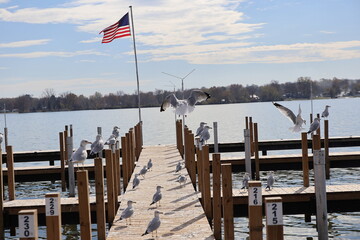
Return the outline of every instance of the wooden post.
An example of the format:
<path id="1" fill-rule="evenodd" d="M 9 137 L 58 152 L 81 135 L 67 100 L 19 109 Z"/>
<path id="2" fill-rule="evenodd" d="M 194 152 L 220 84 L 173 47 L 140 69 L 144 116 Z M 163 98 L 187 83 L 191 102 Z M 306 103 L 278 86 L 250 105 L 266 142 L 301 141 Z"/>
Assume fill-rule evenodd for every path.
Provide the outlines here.
<path id="1" fill-rule="evenodd" d="M 324 120 L 324 145 L 325 157 L 326 179 L 330 179 L 330 166 L 329 149 L 329 129 L 328 120 Z"/>
<path id="2" fill-rule="evenodd" d="M 316 132 L 317 135 L 321 136 L 321 128 L 319 127 Z M 317 113 L 317 118 L 321 119 L 320 118 L 320 114 L 318 113 Z M 320 123 L 320 125 L 321 125 L 321 124 Z"/>
<path id="3" fill-rule="evenodd" d="M 255 155 L 254 154 L 253 143 L 254 137 L 253 133 L 254 134 L 253 130 L 253 126 L 252 117 L 249 117 L 249 121 L 250 137 L 250 142 L 251 152 L 251 156 Z"/>
<path id="4" fill-rule="evenodd" d="M 67 161 L 68 165 L 68 171 L 69 189 L 69 197 L 75 197 L 75 179 L 74 170 L 74 166 L 73 162 L 69 161 Z M 67 154 L 67 160 L 70 160 L 73 152 L 73 137 L 71 136 L 66 136 Z"/>
<path id="5" fill-rule="evenodd" d="M 105 152 L 106 164 L 106 168 L 107 188 L 107 195 L 108 215 L 108 222 L 111 226 L 112 221 L 113 222 L 115 215 L 115 204 L 114 185 L 114 177 L 113 170 L 112 157 L 112 153 L 110 149 L 106 149 Z"/>
<path id="6" fill-rule="evenodd" d="M 80 225 L 80 229 L 81 239 L 90 239 L 92 238 L 91 231 L 91 215 L 89 197 L 89 188 L 88 175 L 88 171 L 86 170 L 78 170 L 77 173 L 78 196 L 79 200 L 79 211 Z"/>
<path id="7" fill-rule="evenodd" d="M 251 161 L 251 153 L 250 134 L 250 130 L 248 129 L 244 129 L 244 138 L 245 156 L 245 170 L 249 174 L 252 179 Z"/>
<path id="8" fill-rule="evenodd" d="M 266 213 L 266 230 L 267 240 L 282 240 L 284 239 L 283 232 L 283 215 L 282 198 L 280 197 L 267 197 L 266 199 L 265 197 Z"/>
<path id="9" fill-rule="evenodd" d="M 314 135 L 314 153 L 313 157 L 314 167 L 315 192 L 316 202 L 316 216 L 317 228 L 319 239 L 324 240 L 328 240 L 328 232 L 327 209 L 327 202 L 326 189 L 325 166 L 325 156 L 324 151 L 320 150 L 320 135 Z"/>
<path id="10" fill-rule="evenodd" d="M 213 122 L 213 126 L 214 140 L 214 153 L 218 153 L 219 152 L 218 141 L 218 127 L 217 122 Z"/>
<path id="11" fill-rule="evenodd" d="M 245 119 L 245 129 L 249 129 L 249 123 L 248 116 L 246 116 Z"/>
<path id="12" fill-rule="evenodd" d="M 210 146 L 207 145 L 203 146 L 202 155 L 203 153 L 202 161 L 202 165 L 203 173 L 202 178 L 203 176 L 204 192 L 203 196 L 204 200 L 204 207 L 205 213 L 207 217 L 209 220 L 212 219 L 212 213 L 211 200 L 210 181 L 210 171 L 209 152 L 209 147 Z"/>
<path id="13" fill-rule="evenodd" d="M 178 146 L 178 149 L 181 156 L 184 157 L 184 148 L 183 143 L 182 126 L 182 120 L 178 120 L 177 123 L 176 133 Z"/>
<path id="14" fill-rule="evenodd" d="M 128 183 L 129 175 L 128 171 L 129 167 L 128 168 L 127 150 L 127 142 L 126 137 L 121 137 L 122 155 L 122 161 L 123 179 L 123 190 L 125 193 Z"/>
<path id="15" fill-rule="evenodd" d="M 231 164 L 224 164 L 221 166 L 222 180 L 222 187 L 223 195 L 222 204 L 223 208 L 224 228 L 224 232 L 225 240 L 230 240 L 234 239 L 234 228 L 233 211 L 233 207 L 232 186 L 232 169 Z"/>
<path id="16" fill-rule="evenodd" d="M 189 143 L 189 136 L 188 138 L 189 133 L 188 133 L 189 131 L 187 127 L 185 127 L 184 130 L 184 156 L 185 168 L 189 169 L 188 168 L 189 162 L 188 164 L 189 157 L 189 146 L 188 141 Z"/>
<path id="17" fill-rule="evenodd" d="M 217 153 L 212 155 L 212 166 L 213 188 L 213 200 L 212 204 L 213 208 L 213 231 L 215 239 L 220 240 L 221 238 L 221 169 L 220 158 L 220 154 Z"/>
<path id="18" fill-rule="evenodd" d="M 64 132 L 59 132 L 59 136 L 60 150 L 60 156 L 61 174 L 61 179 L 62 191 L 66 191 L 66 184 L 65 167 L 65 147 Z"/>
<path id="19" fill-rule="evenodd" d="M 120 156 L 120 149 L 118 148 L 115 153 L 116 167 L 117 173 L 116 178 L 117 176 L 116 181 L 118 182 L 117 187 L 118 187 L 117 194 L 120 195 L 121 195 L 121 173 Z"/>
<path id="20" fill-rule="evenodd" d="M 38 238 L 38 219 L 37 210 L 35 209 L 31 209 L 27 210 L 23 210 L 19 211 L 18 215 L 19 223 L 19 234 L 20 240 L 37 240 Z"/>
<path id="21" fill-rule="evenodd" d="M 96 212 L 97 226 L 98 240 L 105 240 L 106 238 L 106 217 L 105 212 L 104 191 L 104 176 L 102 158 L 95 158 L 95 180 L 96 202 Z"/>
<path id="22" fill-rule="evenodd" d="M 9 196 L 9 200 L 15 200 L 15 180 L 14 167 L 14 163 L 13 150 L 12 146 L 6 146 L 7 160 L 8 179 L 8 186 Z"/>
<path id="23" fill-rule="evenodd" d="M 131 175 L 135 167 L 135 156 L 134 149 L 135 151 L 134 140 L 134 131 L 132 127 L 129 131 L 130 143 L 130 153 L 131 159 L 130 157 L 131 161 L 131 173 L 130 171 Z"/>
<path id="24" fill-rule="evenodd" d="M 248 204 L 249 226 L 249 232 L 250 240 L 257 240 L 262 239 L 262 227 L 263 229 L 262 222 L 262 196 L 261 181 L 249 181 L 248 198 Z"/>
<path id="25" fill-rule="evenodd" d="M 310 125 L 313 121 L 313 115 L 314 114 L 310 113 Z"/>
<path id="26" fill-rule="evenodd" d="M 3 164 L 2 157 L 2 151 L 0 146 L 0 239 L 4 239 L 4 216 L 3 212 L 4 208 L 3 206 L 4 200 L 4 192 L 3 177 L 2 162 Z"/>
<path id="27" fill-rule="evenodd" d="M 256 180 L 260 180 L 260 165 L 259 160 L 258 143 L 258 130 L 257 123 L 254 123 L 254 146 L 255 164 L 255 178 Z"/>
<path id="28" fill-rule="evenodd" d="M 62 239 L 61 232 L 61 200 L 60 193 L 47 193 L 45 196 L 45 201 L 46 225 L 47 239 L 56 240 L 60 240 Z"/>
<path id="29" fill-rule="evenodd" d="M 301 136 L 302 152 L 302 161 L 303 179 L 303 186 L 305 187 L 309 187 L 309 168 L 308 149 L 307 132 L 302 132 Z"/>
<path id="30" fill-rule="evenodd" d="M 193 185 L 196 190 L 196 173 L 195 152 L 194 139 L 194 135 L 195 134 L 191 133 L 189 135 L 189 165 L 190 163 L 189 170 L 189 174 L 193 184 Z"/>
<path id="31" fill-rule="evenodd" d="M 202 197 L 201 200 L 202 205 L 204 205 L 203 190 L 203 179 L 202 160 L 202 150 L 201 150 L 198 148 L 196 148 L 197 162 L 197 168 L 198 186 L 198 190 L 201 194 Z"/>
<path id="32" fill-rule="evenodd" d="M 114 193 L 115 215 L 116 213 L 116 209 L 117 209 L 119 205 L 118 198 L 118 189 L 120 181 L 119 183 L 118 178 L 118 169 L 116 165 L 117 159 L 116 161 L 116 156 L 115 152 L 112 152 L 112 165 L 113 171 L 112 169 L 113 175 Z"/>

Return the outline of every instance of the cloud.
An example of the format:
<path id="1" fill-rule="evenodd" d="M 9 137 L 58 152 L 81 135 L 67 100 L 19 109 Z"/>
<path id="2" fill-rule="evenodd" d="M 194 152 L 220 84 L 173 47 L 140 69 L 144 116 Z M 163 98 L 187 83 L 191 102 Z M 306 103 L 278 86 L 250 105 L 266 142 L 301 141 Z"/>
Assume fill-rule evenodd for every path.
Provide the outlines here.
<path id="1" fill-rule="evenodd" d="M 327 34 L 335 34 L 336 32 L 329 31 L 321 30 L 320 33 Z"/>
<path id="2" fill-rule="evenodd" d="M 99 52 L 91 50 L 82 50 L 84 51 L 66 52 L 45 52 L 47 51 L 40 52 L 18 53 L 0 54 L 0 58 L 33 58 L 52 57 L 72 57 L 84 55 L 106 55 L 106 54 Z"/>
<path id="3" fill-rule="evenodd" d="M 0 43 L 0 48 L 13 48 L 26 47 L 38 45 L 44 45 L 51 41 L 50 39 L 41 39 L 37 40 L 31 40 L 19 41 L 7 43 Z"/>
<path id="4" fill-rule="evenodd" d="M 1 67 L 0 65 L 0 70 L 5 70 L 9 68 L 7 67 Z"/>
<path id="5" fill-rule="evenodd" d="M 96 42 L 100 43 L 102 39 L 102 37 L 95 37 L 95 38 L 87 40 L 83 40 L 79 42 L 81 43 L 92 43 Z"/>

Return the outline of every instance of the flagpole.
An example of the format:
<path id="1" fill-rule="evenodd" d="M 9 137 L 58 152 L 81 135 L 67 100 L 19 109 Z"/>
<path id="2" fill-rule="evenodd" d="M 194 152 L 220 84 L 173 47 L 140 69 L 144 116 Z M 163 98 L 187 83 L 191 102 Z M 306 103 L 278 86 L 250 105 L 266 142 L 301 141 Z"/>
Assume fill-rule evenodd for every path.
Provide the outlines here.
<path id="1" fill-rule="evenodd" d="M 134 24 L 133 19 L 132 6 L 129 6 L 131 15 L 131 24 L 133 40 L 133 44 L 135 60 L 136 72 L 137 85 L 138 101 L 139 120 L 140 123 L 141 121 L 141 115 L 140 98 L 139 81 L 138 70 L 137 57 L 136 50 L 135 37 Z"/>

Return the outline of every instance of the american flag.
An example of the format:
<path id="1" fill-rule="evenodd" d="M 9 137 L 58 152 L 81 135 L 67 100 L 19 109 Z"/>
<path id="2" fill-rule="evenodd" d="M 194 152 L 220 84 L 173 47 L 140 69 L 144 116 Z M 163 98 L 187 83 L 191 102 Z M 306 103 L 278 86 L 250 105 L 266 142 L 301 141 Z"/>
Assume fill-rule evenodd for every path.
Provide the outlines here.
<path id="1" fill-rule="evenodd" d="M 102 43 L 108 43 L 114 40 L 114 39 L 129 36 L 131 36 L 130 28 L 129 23 L 129 15 L 127 12 L 119 21 L 112 25 L 106 28 L 99 33 L 100 35 L 103 31 L 104 35 L 102 41 Z"/>

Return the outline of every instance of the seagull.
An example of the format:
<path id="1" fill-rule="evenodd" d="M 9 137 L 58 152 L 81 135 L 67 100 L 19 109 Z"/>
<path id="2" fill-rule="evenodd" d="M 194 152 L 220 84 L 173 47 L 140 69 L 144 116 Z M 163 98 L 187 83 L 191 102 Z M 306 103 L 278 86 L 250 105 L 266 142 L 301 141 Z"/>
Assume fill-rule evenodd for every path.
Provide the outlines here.
<path id="1" fill-rule="evenodd" d="M 134 178 L 133 181 L 133 189 L 135 189 L 140 183 L 140 181 L 138 177 L 139 175 L 140 174 L 136 173 Z"/>
<path id="2" fill-rule="evenodd" d="M 132 206 L 133 203 L 137 203 L 135 202 L 134 202 L 130 200 L 127 203 L 127 208 L 125 208 L 121 214 L 120 219 L 118 220 L 122 220 L 125 219 L 126 221 L 126 225 L 127 223 L 127 219 L 129 219 L 129 223 L 131 226 L 131 216 L 132 216 L 134 212 L 134 208 Z"/>
<path id="3" fill-rule="evenodd" d="M 158 215 L 163 213 L 157 210 L 155 210 L 154 215 L 154 217 L 149 223 L 146 230 L 142 235 L 143 236 L 147 234 L 152 233 L 152 238 L 153 236 L 153 231 L 155 231 L 156 232 L 156 236 L 157 238 L 157 230 L 160 226 L 161 222 L 159 217 L 160 216 Z"/>
<path id="4" fill-rule="evenodd" d="M 98 154 L 103 150 L 104 146 L 104 142 L 102 137 L 99 133 L 96 137 L 96 140 L 91 144 L 91 148 L 90 155 L 94 154 Z"/>
<path id="5" fill-rule="evenodd" d="M 311 124 L 308 132 L 307 132 L 308 134 L 316 131 L 320 126 L 320 118 L 315 118 L 313 122 Z"/>
<path id="6" fill-rule="evenodd" d="M 182 167 L 180 160 L 176 166 L 176 168 L 175 173 L 179 172 L 182 168 Z"/>
<path id="7" fill-rule="evenodd" d="M 180 184 L 180 188 L 183 183 L 183 186 L 185 186 L 187 180 L 186 176 L 182 175 L 180 175 L 177 180 Z"/>
<path id="8" fill-rule="evenodd" d="M 78 164 L 81 163 L 82 163 L 83 166 L 85 161 L 87 157 L 86 145 L 92 143 L 87 140 L 82 140 L 80 144 L 80 146 L 72 155 L 69 161 L 77 164 L 77 165 L 79 168 Z"/>
<path id="9" fill-rule="evenodd" d="M 147 169 L 148 171 L 152 168 L 153 164 L 151 159 L 150 158 L 147 164 Z"/>
<path id="10" fill-rule="evenodd" d="M 112 145 L 116 144 L 116 140 L 117 142 L 115 135 L 113 134 L 111 134 L 109 138 L 106 140 L 105 145 Z"/>
<path id="11" fill-rule="evenodd" d="M 325 109 L 322 113 L 321 117 L 323 118 L 327 118 L 329 115 L 329 113 L 328 108 L 332 106 L 327 105 L 326 104 Z"/>
<path id="12" fill-rule="evenodd" d="M 270 170 L 269 175 L 267 179 L 267 185 L 265 189 L 271 190 L 271 188 L 272 188 L 275 181 L 273 174 L 275 172 L 271 171 Z"/>
<path id="13" fill-rule="evenodd" d="M 144 167 L 140 170 L 139 174 L 142 175 L 142 176 L 145 180 L 145 175 L 147 171 L 147 166 L 142 166 Z"/>
<path id="14" fill-rule="evenodd" d="M 288 129 L 292 131 L 293 132 L 298 132 L 302 130 L 303 129 L 301 125 L 306 124 L 306 120 L 302 119 L 301 114 L 302 111 L 299 103 L 299 107 L 297 116 L 289 109 L 277 103 L 273 102 L 274 106 L 284 115 L 295 125 L 292 127 Z"/>
<path id="15" fill-rule="evenodd" d="M 185 116 L 193 111 L 196 103 L 201 102 L 206 100 L 211 97 L 210 96 L 209 94 L 203 91 L 199 90 L 192 90 L 190 94 L 189 98 L 182 100 L 177 99 L 177 97 L 173 93 L 168 95 L 164 100 L 161 105 L 160 112 L 164 111 L 171 106 L 175 109 L 175 113 L 178 115 L 185 115 Z"/>
<path id="16" fill-rule="evenodd" d="M 200 134 L 200 141 L 202 145 L 204 145 L 210 137 L 209 129 L 213 129 L 211 127 L 206 125 L 207 126 L 204 126 L 203 130 Z"/>
<path id="17" fill-rule="evenodd" d="M 202 122 L 200 122 L 200 125 L 196 132 L 196 133 L 195 137 L 200 135 L 203 130 L 204 126 L 208 123 Z"/>
<path id="18" fill-rule="evenodd" d="M 0 133 L 0 145 L 3 141 L 3 135 L 4 134 Z"/>
<path id="19" fill-rule="evenodd" d="M 112 135 L 114 135 L 116 139 L 119 138 L 120 134 L 120 128 L 118 126 L 114 126 L 113 128 Z"/>
<path id="20" fill-rule="evenodd" d="M 249 173 L 247 172 L 245 172 L 242 182 L 242 186 L 243 185 L 241 189 L 248 189 L 249 185 L 248 183 L 250 180 Z"/>
<path id="21" fill-rule="evenodd" d="M 150 205 L 154 204 L 155 202 L 156 204 L 157 207 L 157 202 L 159 202 L 159 207 L 160 205 L 160 201 L 162 198 L 161 188 L 164 188 L 160 186 L 157 186 L 156 189 L 156 191 L 154 195 L 153 196 L 153 200 L 151 204 Z"/>

